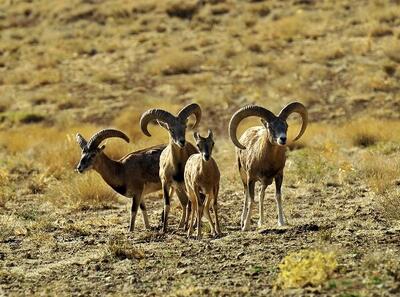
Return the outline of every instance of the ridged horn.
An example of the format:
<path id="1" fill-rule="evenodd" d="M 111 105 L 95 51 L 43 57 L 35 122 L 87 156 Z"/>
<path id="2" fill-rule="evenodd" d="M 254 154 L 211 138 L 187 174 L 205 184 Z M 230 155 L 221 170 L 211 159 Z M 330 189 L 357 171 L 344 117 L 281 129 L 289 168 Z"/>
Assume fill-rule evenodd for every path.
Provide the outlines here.
<path id="1" fill-rule="evenodd" d="M 87 146 L 87 142 L 83 136 L 79 133 L 77 133 L 76 136 L 76 140 L 82 150 Z"/>
<path id="2" fill-rule="evenodd" d="M 292 102 L 283 108 L 279 114 L 278 117 L 286 121 L 290 114 L 295 113 L 299 113 L 302 118 L 302 125 L 301 129 L 299 133 L 293 141 L 295 141 L 299 139 L 304 133 L 308 124 L 308 114 L 307 110 L 303 104 L 299 102 Z"/>
<path id="3" fill-rule="evenodd" d="M 154 120 L 158 120 L 167 123 L 171 124 L 172 123 L 176 120 L 174 116 L 168 112 L 160 109 L 151 109 L 142 114 L 140 121 L 141 130 L 145 135 L 150 137 L 151 135 L 148 130 L 148 123 Z"/>
<path id="4" fill-rule="evenodd" d="M 237 128 L 241 121 L 246 118 L 252 116 L 256 116 L 264 119 L 268 122 L 273 121 L 276 117 L 272 112 L 260 106 L 254 105 L 249 105 L 240 109 L 234 113 L 230 121 L 229 126 L 229 135 L 234 145 L 241 149 L 247 148 L 239 142 L 237 138 Z"/>
<path id="5" fill-rule="evenodd" d="M 178 114 L 178 118 L 182 120 L 186 120 L 190 115 L 194 114 L 196 118 L 196 121 L 192 128 L 193 129 L 195 129 L 198 125 L 200 122 L 202 114 L 200 106 L 196 103 L 191 103 L 193 104 L 190 104 L 181 109 Z"/>
<path id="6" fill-rule="evenodd" d="M 103 141 L 108 138 L 115 137 L 124 139 L 125 141 L 129 143 L 129 137 L 121 131 L 114 129 L 103 129 L 92 136 L 87 145 L 88 150 L 89 149 L 93 149 L 98 147 L 102 141 Z"/>

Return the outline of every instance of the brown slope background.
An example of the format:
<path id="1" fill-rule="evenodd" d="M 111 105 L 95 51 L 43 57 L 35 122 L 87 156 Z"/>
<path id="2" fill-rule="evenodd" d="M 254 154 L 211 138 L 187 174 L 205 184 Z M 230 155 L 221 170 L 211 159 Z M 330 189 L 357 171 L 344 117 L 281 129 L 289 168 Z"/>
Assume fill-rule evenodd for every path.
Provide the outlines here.
<path id="1" fill-rule="evenodd" d="M 84 296 L 137 296 L 400 296 L 400 83 L 400 2 L 395 0 L 347 1 L 317 0 L 208 0 L 199 2 L 188 0 L 108 0 L 34 1 L 4 0 L 0 2 L 0 296 Z M 129 200 L 114 194 L 94 171 L 80 176 L 73 170 L 81 154 L 73 136 L 78 132 L 88 137 L 101 128 L 115 127 L 129 134 L 131 144 L 114 139 L 107 142 L 106 154 L 116 159 L 131 151 L 168 141 L 168 134 L 160 127 L 150 126 L 153 135 L 150 139 L 141 133 L 138 123 L 141 114 L 149 108 L 158 107 L 174 112 L 190 102 L 199 102 L 203 111 L 200 133 L 213 128 L 216 144 L 214 155 L 222 174 L 219 201 L 223 237 L 214 239 L 206 233 L 203 241 L 189 240 L 177 227 L 181 210 L 175 196 L 172 200 L 170 233 L 162 235 L 156 230 L 146 232 L 139 213 L 135 233 L 128 233 Z M 241 232 L 239 226 L 243 192 L 236 168 L 234 148 L 227 135 L 227 124 L 233 112 L 246 104 L 259 104 L 275 112 L 294 99 L 303 102 L 309 111 L 310 124 L 304 137 L 289 149 L 283 187 L 283 205 L 290 226 L 278 229 L 273 187 L 268 187 L 266 197 L 267 223 L 257 228 L 257 212 L 253 217 L 252 232 Z M 158 225 L 163 202 L 161 192 L 146 196 L 152 227 Z M 289 122 L 291 136 L 297 132 L 300 122 L 295 116 Z M 241 131 L 260 122 L 249 120 L 242 125 Z M 187 138 L 192 142 L 192 131 L 188 131 Z"/>

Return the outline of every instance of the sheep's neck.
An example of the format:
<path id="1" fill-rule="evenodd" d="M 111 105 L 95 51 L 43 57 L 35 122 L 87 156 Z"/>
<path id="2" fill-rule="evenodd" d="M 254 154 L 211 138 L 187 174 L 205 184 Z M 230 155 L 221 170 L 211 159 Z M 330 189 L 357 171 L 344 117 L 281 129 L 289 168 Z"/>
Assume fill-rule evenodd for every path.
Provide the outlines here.
<path id="1" fill-rule="evenodd" d="M 185 149 L 186 145 L 182 148 L 177 145 L 171 140 L 170 143 L 171 143 L 171 147 L 172 159 L 174 162 L 174 164 L 180 163 L 184 159 L 186 150 Z"/>
<path id="2" fill-rule="evenodd" d="M 260 158 L 263 162 L 267 162 L 269 164 L 275 164 L 276 167 L 283 167 L 285 162 L 285 156 L 286 148 L 282 146 L 272 144 L 269 139 L 268 136 L 268 131 L 267 133 L 266 131 L 267 135 L 261 137 L 260 150 L 259 149 L 260 154 Z"/>
<path id="3" fill-rule="evenodd" d="M 122 166 L 120 162 L 112 160 L 102 152 L 101 152 L 97 158 L 93 168 L 95 170 L 99 173 L 107 184 L 114 188 L 117 186 L 119 186 L 123 185 L 123 182 L 121 178 L 122 168 L 121 169 Z"/>
<path id="4" fill-rule="evenodd" d="M 211 167 L 211 163 L 212 163 L 211 161 L 212 159 L 210 155 L 210 159 L 207 161 L 205 161 L 201 156 L 200 171 L 203 172 L 207 170 Z"/>

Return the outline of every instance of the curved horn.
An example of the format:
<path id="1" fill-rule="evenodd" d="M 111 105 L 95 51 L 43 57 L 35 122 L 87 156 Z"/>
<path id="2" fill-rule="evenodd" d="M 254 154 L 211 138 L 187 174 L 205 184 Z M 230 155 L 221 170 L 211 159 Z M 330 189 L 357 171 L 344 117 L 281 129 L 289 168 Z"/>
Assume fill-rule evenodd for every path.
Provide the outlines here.
<path id="1" fill-rule="evenodd" d="M 150 137 L 151 135 L 148 130 L 148 124 L 150 121 L 157 120 L 168 123 L 173 123 L 171 122 L 175 121 L 175 117 L 173 115 L 166 111 L 159 109 L 151 109 L 142 114 L 140 121 L 141 130 L 145 135 Z"/>
<path id="2" fill-rule="evenodd" d="M 83 149 L 87 146 L 87 142 L 83 136 L 79 133 L 77 133 L 76 136 L 76 140 L 79 145 L 81 149 Z"/>
<path id="3" fill-rule="evenodd" d="M 199 105 L 195 103 L 193 103 L 186 106 L 182 109 L 180 110 L 178 114 L 178 118 L 182 120 L 186 120 L 191 114 L 194 114 L 196 118 L 196 121 L 192 128 L 193 129 L 197 127 L 200 122 L 202 113 Z"/>
<path id="4" fill-rule="evenodd" d="M 87 145 L 87 149 L 92 149 L 97 148 L 102 141 L 108 138 L 112 137 L 116 137 L 124 139 L 125 141 L 129 143 L 129 138 L 127 135 L 120 131 L 115 129 L 103 129 L 92 136 Z"/>
<path id="5" fill-rule="evenodd" d="M 279 114 L 278 117 L 286 121 L 287 119 L 291 113 L 299 113 L 302 118 L 302 125 L 301 129 L 299 133 L 293 141 L 295 141 L 299 139 L 304 133 L 308 124 L 308 114 L 307 110 L 303 104 L 299 102 L 292 102 L 283 108 Z"/>
<path id="6" fill-rule="evenodd" d="M 251 116 L 255 116 L 260 117 L 264 119 L 268 122 L 273 121 L 276 117 L 272 112 L 262 107 L 255 105 L 249 105 L 240 109 L 234 113 L 230 121 L 229 126 L 229 134 L 231 139 L 235 146 L 241 149 L 247 148 L 239 142 L 237 138 L 237 128 L 239 124 L 243 119 Z"/>

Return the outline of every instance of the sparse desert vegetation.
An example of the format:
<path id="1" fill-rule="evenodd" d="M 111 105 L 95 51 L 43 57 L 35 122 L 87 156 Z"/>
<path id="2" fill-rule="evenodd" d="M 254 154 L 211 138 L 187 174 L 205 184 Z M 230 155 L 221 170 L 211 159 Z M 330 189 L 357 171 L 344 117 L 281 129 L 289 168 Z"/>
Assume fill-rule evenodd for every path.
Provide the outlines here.
<path id="1" fill-rule="evenodd" d="M 109 0 L 92 1 L 6 0 L 0 2 L 0 296 L 53 295 L 243 296 L 398 296 L 400 292 L 399 244 L 400 240 L 400 3 L 390 0 L 257 1 L 207 0 L 200 5 L 196 0 L 137 1 Z M 129 200 L 114 193 L 95 172 L 79 175 L 73 171 L 81 153 L 74 139 L 77 131 L 86 137 L 103 128 L 114 127 L 125 132 L 132 141 L 128 144 L 113 140 L 106 142 L 106 153 L 115 160 L 132 151 L 168 141 L 168 135 L 160 127 L 150 124 L 151 138 L 143 136 L 138 123 L 144 110 L 157 107 L 174 113 L 190 102 L 200 103 L 204 116 L 198 131 L 204 134 L 211 127 L 217 140 L 213 155 L 220 169 L 219 217 L 223 236 L 217 240 L 205 234 L 203 241 L 186 240 L 185 232 L 176 230 L 181 212 L 178 199 L 173 196 L 170 217 L 170 232 L 161 236 L 156 229 L 146 232 L 140 214 L 135 234 L 127 232 Z M 234 147 L 227 136 L 228 122 L 233 112 L 246 104 L 255 103 L 276 113 L 290 101 L 302 101 L 308 109 L 310 123 L 302 139 L 290 145 L 283 183 L 283 201 L 289 226 L 277 228 L 273 185 L 267 188 L 265 206 L 266 214 L 264 227 L 256 228 L 258 217 L 255 210 L 251 232 L 240 232 L 240 217 L 243 200 L 242 185 L 237 171 Z M 146 201 L 151 225 L 158 226 L 163 205 L 161 192 L 150 194 Z M 300 127 L 300 120 L 293 116 L 289 121 L 289 134 L 295 136 Z M 250 119 L 240 124 L 239 133 L 260 122 Z"/>

